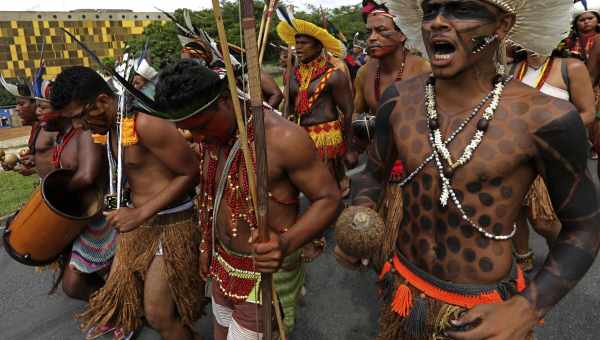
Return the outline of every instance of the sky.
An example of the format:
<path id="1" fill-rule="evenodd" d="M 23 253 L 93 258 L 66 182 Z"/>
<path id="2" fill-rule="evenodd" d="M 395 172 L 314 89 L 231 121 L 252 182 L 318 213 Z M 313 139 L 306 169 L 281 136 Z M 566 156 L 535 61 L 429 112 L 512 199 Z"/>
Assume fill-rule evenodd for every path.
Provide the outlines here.
<path id="1" fill-rule="evenodd" d="M 130 0 L 126 1 L 120 0 L 104 0 L 100 1 L 82 0 L 48 0 L 44 1 L 36 0 L 22 0 L 16 1 L 0 0 L 0 11 L 64 11 L 76 9 L 130 9 L 136 11 L 156 11 L 154 5 L 166 11 L 172 11 L 178 8 L 189 8 L 194 10 L 211 7 L 212 0 L 172 0 L 166 1 L 162 0 Z M 362 0 L 297 0 L 291 1 L 289 0 L 285 3 L 292 3 L 301 7 L 300 3 L 305 4 L 311 4 L 317 6 L 321 5 L 326 8 L 333 8 L 344 5 L 352 5 L 360 3 Z"/>

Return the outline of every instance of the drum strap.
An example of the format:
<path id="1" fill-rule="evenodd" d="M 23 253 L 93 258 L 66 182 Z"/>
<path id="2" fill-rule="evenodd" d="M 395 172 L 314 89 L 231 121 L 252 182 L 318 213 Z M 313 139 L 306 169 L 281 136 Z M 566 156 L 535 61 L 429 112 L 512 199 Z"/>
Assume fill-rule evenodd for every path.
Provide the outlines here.
<path id="1" fill-rule="evenodd" d="M 232 147 L 229 153 L 220 177 L 215 195 L 214 206 L 213 204 L 212 229 L 212 255 L 216 254 L 215 245 L 215 229 L 216 231 L 218 213 L 220 209 L 220 205 L 222 201 L 227 182 L 227 176 L 232 165 L 234 159 L 237 153 L 240 148 L 240 141 L 238 138 L 235 143 Z M 203 190 L 207 190 L 204 187 Z"/>

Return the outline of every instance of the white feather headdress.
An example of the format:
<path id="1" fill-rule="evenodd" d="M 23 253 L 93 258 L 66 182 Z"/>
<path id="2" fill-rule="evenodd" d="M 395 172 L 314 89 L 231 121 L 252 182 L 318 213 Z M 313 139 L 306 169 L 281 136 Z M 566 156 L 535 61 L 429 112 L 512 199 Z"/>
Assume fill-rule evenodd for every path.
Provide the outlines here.
<path id="1" fill-rule="evenodd" d="M 600 14 L 600 0 L 587 0 L 585 4 L 581 1 L 577 2 L 573 4 L 573 13 L 572 11 L 573 18 L 575 18 L 582 14 L 586 12 L 594 12 Z"/>
<path id="2" fill-rule="evenodd" d="M 517 45 L 531 52 L 542 55 L 550 55 L 559 42 L 567 35 L 570 29 L 571 13 L 573 5 L 572 0 L 483 0 L 498 7 L 507 12 L 516 15 L 515 23 L 508 35 L 507 40 L 510 44 Z M 401 30 L 413 43 L 412 47 L 418 49 L 425 55 L 427 54 L 422 38 L 421 27 L 423 14 L 421 7 L 423 0 L 389 0 L 386 4 L 392 13 L 399 18 L 398 22 Z"/>

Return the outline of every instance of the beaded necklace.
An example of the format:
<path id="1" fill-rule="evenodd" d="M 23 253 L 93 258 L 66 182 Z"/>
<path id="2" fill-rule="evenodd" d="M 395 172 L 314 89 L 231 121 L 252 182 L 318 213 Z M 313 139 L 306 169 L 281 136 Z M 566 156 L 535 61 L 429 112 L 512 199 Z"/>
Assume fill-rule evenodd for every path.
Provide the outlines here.
<path id="1" fill-rule="evenodd" d="M 246 168 L 246 164 L 243 158 L 243 154 L 240 147 L 235 155 L 231 166 L 227 174 L 227 184 L 223 193 L 230 211 L 231 230 L 233 238 L 238 236 L 238 226 L 240 222 L 244 222 L 249 225 L 251 230 L 257 228 L 257 223 L 250 195 L 250 191 Z M 214 200 L 216 192 L 217 180 L 217 170 L 219 162 L 219 146 L 211 144 L 202 144 L 203 151 L 200 163 L 200 175 L 202 179 L 202 193 L 199 200 L 199 213 L 201 228 L 205 235 L 209 235 L 212 227 Z M 254 138 L 254 128 L 251 118 L 248 123 L 248 144 L 252 145 Z M 232 143 L 225 150 L 227 155 L 231 149 Z M 257 167 L 254 158 L 252 167 Z"/>
<path id="2" fill-rule="evenodd" d="M 376 101 L 379 102 L 381 94 L 381 87 L 380 83 L 381 77 L 381 64 L 379 61 L 377 68 L 374 87 L 375 89 L 375 93 Z M 402 80 L 405 67 L 406 55 L 406 53 L 404 53 L 402 62 L 401 63 L 400 68 L 396 75 L 395 80 L 395 81 L 399 81 Z"/>
<path id="3" fill-rule="evenodd" d="M 316 59 L 306 64 L 302 64 L 294 70 L 294 72 L 299 88 L 297 96 L 295 110 L 298 117 L 311 111 L 312 106 L 324 88 L 325 83 L 331 76 L 333 74 L 334 68 L 330 66 L 324 56 L 321 56 Z M 325 74 L 326 76 L 322 78 L 313 95 L 312 96 L 308 96 L 310 83 Z"/>
<path id="4" fill-rule="evenodd" d="M 75 135 L 78 130 L 72 127 L 67 131 L 67 133 L 62 136 L 57 137 L 55 146 L 53 152 L 52 163 L 56 169 L 61 167 L 60 163 L 63 151 L 66 146 Z"/>
<path id="5" fill-rule="evenodd" d="M 487 231 L 468 217 L 455 193 L 451 183 L 451 179 L 454 173 L 457 168 L 463 166 L 469 161 L 481 142 L 497 109 L 503 89 L 510 78 L 503 79 L 498 75 L 494 82 L 494 87 L 492 91 L 492 99 L 490 104 L 484 111 L 483 117 L 479 120 L 475 134 L 457 161 L 453 161 L 450 153 L 445 144 L 442 140 L 436 105 L 434 86 L 435 81 L 433 77 L 427 82 L 425 86 L 427 119 L 430 131 L 429 138 L 433 150 L 433 154 L 438 170 L 442 186 L 442 192 L 440 196 L 440 204 L 446 207 L 450 198 L 461 214 L 463 219 L 484 236 L 491 239 L 498 240 L 506 240 L 512 238 L 516 232 L 515 224 L 511 233 L 506 235 L 496 235 Z M 442 160 L 446 162 L 446 166 L 442 165 Z"/>

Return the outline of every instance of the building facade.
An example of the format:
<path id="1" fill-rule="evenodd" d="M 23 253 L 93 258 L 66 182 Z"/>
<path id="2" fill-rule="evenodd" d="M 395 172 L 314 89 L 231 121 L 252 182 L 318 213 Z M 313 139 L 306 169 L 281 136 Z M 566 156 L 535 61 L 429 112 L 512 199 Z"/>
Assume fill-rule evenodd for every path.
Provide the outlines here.
<path id="1" fill-rule="evenodd" d="M 111 57 L 118 59 L 122 54 L 126 41 L 138 35 L 143 34 L 144 28 L 154 21 L 165 22 L 166 18 L 162 12 L 134 12 L 126 10 L 77 10 L 68 12 L 26 12 L 8 11 L 0 12 L 0 71 L 6 79 L 25 78 L 30 79 L 40 65 L 42 47 L 45 43 L 43 56 L 46 62 L 46 79 L 51 79 L 61 72 L 64 67 L 76 65 L 93 66 L 85 52 L 60 29 L 63 28 L 71 32 L 95 52 L 100 58 Z"/>

